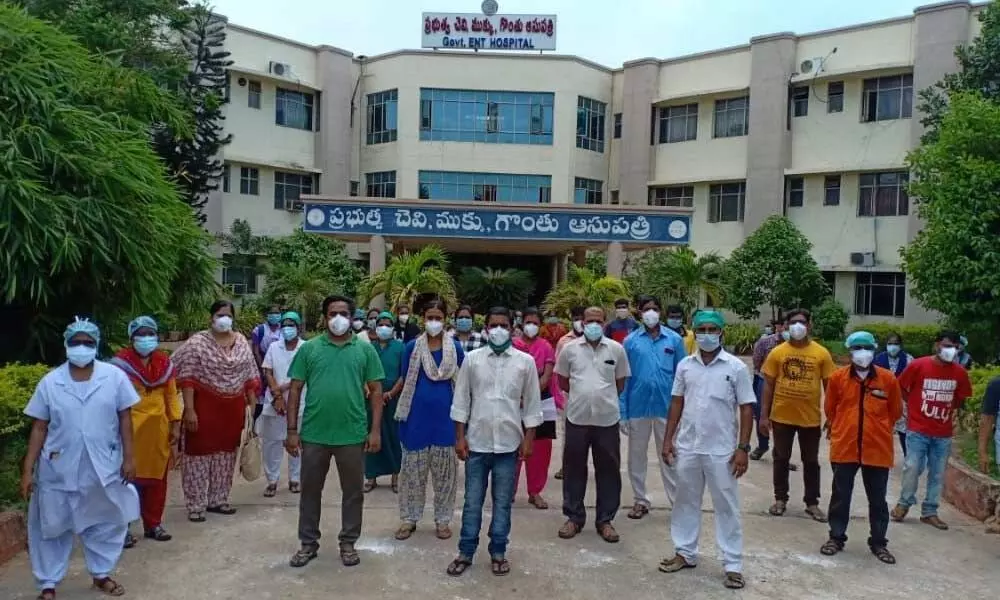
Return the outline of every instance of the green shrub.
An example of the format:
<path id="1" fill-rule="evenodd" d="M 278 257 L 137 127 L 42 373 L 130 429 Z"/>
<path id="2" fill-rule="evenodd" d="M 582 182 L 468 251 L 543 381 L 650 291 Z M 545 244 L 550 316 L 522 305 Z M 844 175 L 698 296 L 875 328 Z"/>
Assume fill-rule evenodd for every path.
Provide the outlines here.
<path id="1" fill-rule="evenodd" d="M 24 365 L 15 363 L 0 368 L 0 507 L 15 505 L 19 502 L 19 484 L 21 472 L 21 465 L 26 447 L 28 430 L 30 422 L 23 414 L 23 410 L 41 378 L 50 370 L 47 365 Z"/>
<path id="2" fill-rule="evenodd" d="M 824 339 L 816 339 L 816 341 L 828 350 L 836 363 L 840 365 L 848 364 L 849 360 L 849 351 L 845 346 L 845 340 L 843 339 L 828 340 Z"/>
<path id="3" fill-rule="evenodd" d="M 942 328 L 937 325 L 899 325 L 883 322 L 876 322 L 854 327 L 853 330 L 863 330 L 872 333 L 876 338 L 880 349 L 884 349 L 886 340 L 890 334 L 897 333 L 901 335 L 903 340 L 903 347 L 905 351 L 916 357 L 932 354 L 935 338 Z"/>
<path id="4" fill-rule="evenodd" d="M 979 418 L 986 387 L 991 380 L 1000 376 L 1000 366 L 989 366 L 985 367 L 976 367 L 968 372 L 973 389 L 973 394 L 964 404 L 962 409 L 959 413 L 956 424 L 959 430 L 968 433 L 978 432 Z"/>
<path id="5" fill-rule="evenodd" d="M 738 355 L 747 355 L 752 353 L 753 347 L 756 342 L 761 336 L 761 329 L 759 325 L 751 322 L 740 322 L 729 325 L 726 325 L 723 342 L 726 348 L 731 350 L 732 353 Z"/>
<path id="6" fill-rule="evenodd" d="M 833 340 L 843 338 L 849 319 L 848 313 L 842 304 L 832 297 L 828 297 L 812 314 L 812 335 L 817 338 L 827 340 Z"/>

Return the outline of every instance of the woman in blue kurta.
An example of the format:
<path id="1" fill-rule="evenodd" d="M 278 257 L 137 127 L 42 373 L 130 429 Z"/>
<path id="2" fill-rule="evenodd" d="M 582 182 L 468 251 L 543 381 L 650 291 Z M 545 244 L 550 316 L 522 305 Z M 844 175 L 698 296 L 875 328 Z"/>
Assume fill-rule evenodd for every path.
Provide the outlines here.
<path id="1" fill-rule="evenodd" d="M 403 386 L 401 369 L 405 347 L 403 342 L 394 338 L 394 316 L 388 312 L 382 312 L 376 317 L 371 330 L 376 336 L 373 346 L 380 358 L 385 375 L 382 385 L 384 406 L 382 414 L 380 451 L 375 454 L 365 454 L 365 478 L 364 491 L 368 492 L 377 487 L 378 476 L 392 475 L 391 485 L 393 492 L 398 492 L 398 477 L 401 466 L 401 450 L 399 438 L 399 426 L 395 418 L 396 405 Z M 372 413 L 369 407 L 369 421 Z"/>
<path id="2" fill-rule="evenodd" d="M 441 299 L 428 302 L 423 311 L 425 332 L 407 344 L 402 363 L 403 385 L 395 413 L 399 426 L 402 455 L 399 497 L 401 524 L 396 533 L 396 539 L 405 540 L 411 536 L 423 514 L 429 473 L 434 490 L 434 515 L 437 538 L 448 539 L 452 534 L 449 526 L 454 510 L 456 488 L 457 460 L 454 449 L 455 431 L 450 415 L 454 382 L 464 355 L 460 344 L 444 332 L 444 323 L 447 307 Z"/>
<path id="3" fill-rule="evenodd" d="M 55 599 L 55 589 L 67 573 L 75 535 L 80 536 L 85 562 L 95 587 L 108 595 L 117 596 L 124 594 L 124 588 L 110 577 L 121 555 L 129 522 L 139 518 L 139 500 L 135 488 L 125 482 L 135 477 L 130 409 L 140 398 L 123 370 L 95 359 L 100 338 L 99 328 L 89 321 L 76 319 L 64 332 L 67 361 L 42 378 L 23 412 L 33 420 L 21 483 L 22 495 L 29 501 L 28 520 L 29 553 L 33 572 L 42 600 Z"/>

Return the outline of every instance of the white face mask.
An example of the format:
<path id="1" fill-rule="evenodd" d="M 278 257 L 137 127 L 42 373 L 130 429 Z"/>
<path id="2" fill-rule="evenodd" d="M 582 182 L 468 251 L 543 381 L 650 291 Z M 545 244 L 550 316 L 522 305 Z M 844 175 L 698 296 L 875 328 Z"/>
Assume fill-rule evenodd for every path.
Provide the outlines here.
<path id="1" fill-rule="evenodd" d="M 584 326 L 582 320 L 573 320 L 572 325 L 573 329 L 576 335 L 582 335 Z"/>
<path id="2" fill-rule="evenodd" d="M 356 331 L 360 331 L 364 326 L 364 321 L 360 320 L 354 320 L 352 323 L 352 328 Z"/>
<path id="3" fill-rule="evenodd" d="M 696 334 L 696 341 L 700 350 L 707 352 L 713 352 L 718 349 L 721 343 L 720 340 L 720 334 L 714 333 L 704 333 L 702 334 Z"/>
<path id="4" fill-rule="evenodd" d="M 397 316 L 400 323 L 405 325 L 408 322 L 409 318 L 409 314 L 404 313 Z"/>
<path id="5" fill-rule="evenodd" d="M 219 333 L 223 333 L 228 332 L 232 330 L 233 322 L 232 317 L 225 315 L 214 318 L 213 324 L 213 329 Z"/>
<path id="6" fill-rule="evenodd" d="M 615 311 L 617 319 L 624 319 L 628 318 L 629 314 L 629 310 L 626 308 L 619 308 Z"/>
<path id="7" fill-rule="evenodd" d="M 655 327 L 659 324 L 660 320 L 660 316 L 658 311 L 651 309 L 642 312 L 642 319 L 645 326 L 651 328 Z"/>
<path id="8" fill-rule="evenodd" d="M 76 346 L 70 346 L 66 347 L 66 353 L 67 359 L 74 367 L 82 368 L 87 366 L 94 362 L 97 352 L 96 347 L 92 347 L 81 345 Z"/>
<path id="9" fill-rule="evenodd" d="M 851 353 L 852 362 L 858 367 L 862 369 L 867 369 L 872 363 L 874 356 L 874 352 L 869 349 L 859 349 L 857 350 L 852 350 Z"/>
<path id="10" fill-rule="evenodd" d="M 328 321 L 328 327 L 331 333 L 332 333 L 336 336 L 340 336 L 345 334 L 351 326 L 351 321 L 342 315 L 336 315 Z"/>
<path id="11" fill-rule="evenodd" d="M 502 327 L 494 327 L 488 330 L 488 338 L 491 345 L 496 346 L 502 346 L 508 342 L 510 338 L 510 334 L 509 330 Z M 537 330 L 537 326 L 533 327 Z"/>
<path id="12" fill-rule="evenodd" d="M 941 347 L 938 354 L 941 360 L 947 363 L 953 362 L 959 350 L 955 347 Z"/>
<path id="13" fill-rule="evenodd" d="M 533 338 L 537 336 L 539 331 L 539 326 L 533 323 L 529 323 L 524 325 L 523 330 L 524 334 L 529 338 Z"/>
<path id="14" fill-rule="evenodd" d="M 442 321 L 438 320 L 427 320 L 425 324 L 425 330 L 430 336 L 435 337 L 441 333 L 443 329 L 443 325 Z"/>
<path id="15" fill-rule="evenodd" d="M 789 326 L 789 330 L 790 338 L 794 340 L 799 341 L 803 339 L 807 336 L 808 332 L 808 327 L 804 324 L 799 322 L 795 322 Z"/>

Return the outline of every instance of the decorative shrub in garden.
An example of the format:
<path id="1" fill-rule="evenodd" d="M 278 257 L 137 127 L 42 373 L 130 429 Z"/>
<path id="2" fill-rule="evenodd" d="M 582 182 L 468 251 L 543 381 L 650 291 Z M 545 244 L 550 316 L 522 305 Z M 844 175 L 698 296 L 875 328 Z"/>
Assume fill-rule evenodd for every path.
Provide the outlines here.
<path id="1" fill-rule="evenodd" d="M 27 445 L 27 436 L 30 422 L 22 413 L 39 380 L 49 371 L 50 367 L 41 364 L 25 365 L 15 363 L 0 368 L 0 508 L 18 504 L 20 500 L 19 493 L 19 485 L 22 461 Z"/>
<path id="2" fill-rule="evenodd" d="M 849 321 L 849 314 L 842 304 L 833 297 L 828 297 L 812 314 L 812 334 L 816 339 L 833 340 L 844 338 L 844 334 Z"/>
<path id="3" fill-rule="evenodd" d="M 857 326 L 852 329 L 868 331 L 874 335 L 881 350 L 885 347 L 885 341 L 891 333 L 898 333 L 903 337 L 903 349 L 915 357 L 930 355 L 932 352 L 937 334 L 941 331 L 942 327 L 938 325 L 899 325 L 883 322 L 878 322 Z"/>

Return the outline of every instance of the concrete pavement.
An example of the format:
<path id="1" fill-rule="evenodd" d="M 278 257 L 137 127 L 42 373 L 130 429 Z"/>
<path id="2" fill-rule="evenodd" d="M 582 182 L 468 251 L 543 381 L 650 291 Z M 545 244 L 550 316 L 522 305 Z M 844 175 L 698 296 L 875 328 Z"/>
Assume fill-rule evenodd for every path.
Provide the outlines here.
<path id="1" fill-rule="evenodd" d="M 736 592 L 723 589 L 721 567 L 716 557 L 711 507 L 706 493 L 702 535 L 702 559 L 697 569 L 666 575 L 657 571 L 658 560 L 672 554 L 665 497 L 655 465 L 655 451 L 651 446 L 647 485 L 653 493 L 654 511 L 640 522 L 624 517 L 632 502 L 631 489 L 623 472 L 622 510 L 615 524 L 623 540 L 616 545 L 600 541 L 590 524 L 576 540 L 559 540 L 555 534 L 562 523 L 560 482 L 551 478 L 545 496 L 554 507 L 542 512 L 527 504 L 523 478 L 514 510 L 510 552 L 513 573 L 503 579 L 490 575 L 484 531 L 477 563 L 459 580 L 443 574 L 455 551 L 460 524 L 461 494 L 456 507 L 453 540 L 436 540 L 431 522 L 425 519 L 412 539 L 401 543 L 392 538 L 399 520 L 396 499 L 387 482 L 366 497 L 364 534 L 358 546 L 363 563 L 351 569 L 341 567 L 336 547 L 340 502 L 335 472 L 327 482 L 324 506 L 324 539 L 319 558 L 304 569 L 291 569 L 286 563 L 296 548 L 297 499 L 284 488 L 275 499 L 262 498 L 263 482 L 236 484 L 232 500 L 240 513 L 230 517 L 210 515 L 207 524 L 187 523 L 178 477 L 174 476 L 165 524 L 176 538 L 167 544 L 143 540 L 122 559 L 115 577 L 128 589 L 127 598 L 157 600 L 386 599 L 500 600 L 515 597 L 544 600 L 560 598 L 641 600 L 658 598 L 831 599 L 997 598 L 1000 538 L 983 534 L 981 525 L 944 504 L 940 515 L 953 527 L 944 533 L 919 523 L 913 512 L 905 524 L 891 524 L 888 537 L 899 564 L 892 566 L 880 564 L 867 550 L 867 509 L 859 476 L 847 551 L 830 559 L 817 552 L 827 536 L 827 526 L 808 519 L 803 513 L 801 472 L 792 474 L 792 501 L 784 518 L 765 514 L 771 500 L 769 456 L 752 466 L 741 483 L 747 588 Z M 0 571 L 0 598 L 18 600 L 36 597 L 25 552 Z M 78 550 L 69 574 L 59 592 L 60 600 L 96 598 Z M 899 469 L 895 469 L 890 484 L 890 507 L 899 490 Z M 828 499 L 831 478 L 828 466 L 823 471 L 824 508 Z M 593 515 L 593 481 L 586 504 Z"/>

